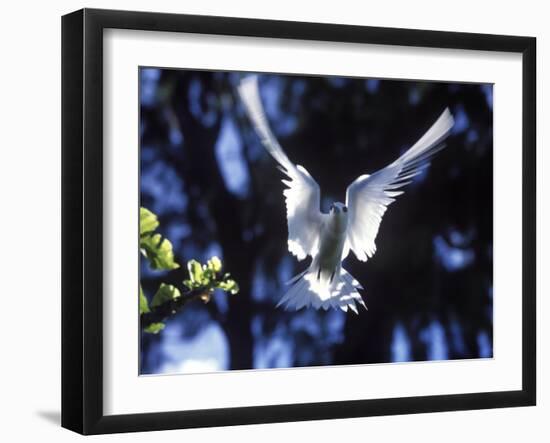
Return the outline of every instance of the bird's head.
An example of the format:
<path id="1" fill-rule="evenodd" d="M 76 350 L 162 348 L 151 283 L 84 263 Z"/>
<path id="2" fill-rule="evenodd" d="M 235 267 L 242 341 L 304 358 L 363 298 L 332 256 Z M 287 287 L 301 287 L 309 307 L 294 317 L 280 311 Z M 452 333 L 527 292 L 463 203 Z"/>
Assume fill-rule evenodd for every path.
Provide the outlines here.
<path id="1" fill-rule="evenodd" d="M 330 214 L 333 215 L 338 215 L 340 216 L 347 215 L 348 210 L 347 206 L 342 203 L 338 202 L 336 202 L 331 205 L 330 210 Z"/>
<path id="2" fill-rule="evenodd" d="M 348 219 L 348 210 L 347 206 L 340 202 L 336 202 L 331 205 L 329 214 L 330 218 L 330 223 L 333 229 L 339 232 L 343 232 L 347 229 Z"/>

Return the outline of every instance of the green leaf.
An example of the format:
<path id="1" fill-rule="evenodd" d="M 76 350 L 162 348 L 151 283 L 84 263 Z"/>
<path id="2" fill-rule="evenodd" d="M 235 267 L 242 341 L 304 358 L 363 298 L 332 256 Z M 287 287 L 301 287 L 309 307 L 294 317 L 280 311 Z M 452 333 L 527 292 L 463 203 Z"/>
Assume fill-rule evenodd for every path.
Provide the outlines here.
<path id="1" fill-rule="evenodd" d="M 233 295 L 237 294 L 239 291 L 239 287 L 236 281 L 232 280 L 233 279 L 229 279 L 224 281 L 219 282 L 217 286 L 221 289 L 231 293 Z"/>
<path id="2" fill-rule="evenodd" d="M 195 287 L 202 284 L 203 270 L 203 269 L 201 265 L 198 261 L 194 260 L 190 260 L 187 265 L 188 270 L 191 281 L 192 282 L 194 287 Z"/>
<path id="3" fill-rule="evenodd" d="M 208 266 L 210 265 L 203 265 L 202 268 L 203 273 L 201 279 L 201 285 L 204 286 L 209 286 L 212 282 L 216 280 L 216 276 L 214 271 Z"/>
<path id="4" fill-rule="evenodd" d="M 181 293 L 178 288 L 172 285 L 161 283 L 158 290 L 155 294 L 151 303 L 151 308 L 155 308 L 161 305 L 166 302 L 174 300 L 180 297 Z"/>
<path id="5" fill-rule="evenodd" d="M 146 234 L 140 238 L 140 248 L 142 252 L 149 261 L 152 268 L 158 270 L 171 270 L 179 268 L 179 264 L 175 262 L 172 246 L 171 242 L 167 239 L 163 239 L 160 234 L 156 233 L 157 234 Z"/>
<path id="6" fill-rule="evenodd" d="M 215 256 L 208 260 L 208 269 L 216 273 L 221 271 L 222 267 L 222 263 L 220 259 L 216 256 Z"/>
<path id="7" fill-rule="evenodd" d="M 189 289 L 191 290 L 193 288 L 193 284 L 191 280 L 187 279 L 185 280 L 183 280 L 183 284 Z"/>
<path id="8" fill-rule="evenodd" d="M 144 207 L 140 207 L 140 236 L 154 231 L 159 225 L 159 223 L 156 215 Z"/>
<path id="9" fill-rule="evenodd" d="M 150 312 L 147 299 L 144 294 L 141 285 L 140 286 L 139 301 L 139 305 L 140 315 L 146 313 Z"/>
<path id="10" fill-rule="evenodd" d="M 165 324 L 161 322 L 156 322 L 158 323 L 153 323 L 147 326 L 144 330 L 145 332 L 149 333 L 156 334 L 163 330 L 165 328 Z"/>

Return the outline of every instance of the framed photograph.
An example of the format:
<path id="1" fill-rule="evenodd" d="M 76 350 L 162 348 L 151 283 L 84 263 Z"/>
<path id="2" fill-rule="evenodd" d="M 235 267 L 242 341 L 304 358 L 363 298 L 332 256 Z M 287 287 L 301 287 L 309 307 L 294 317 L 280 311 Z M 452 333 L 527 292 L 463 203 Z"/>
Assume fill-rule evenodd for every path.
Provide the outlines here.
<path id="1" fill-rule="evenodd" d="M 535 266 L 536 249 L 535 38 L 216 17 L 84 9 L 62 17 L 63 199 L 62 426 L 83 434 L 92 434 L 536 405 Z"/>

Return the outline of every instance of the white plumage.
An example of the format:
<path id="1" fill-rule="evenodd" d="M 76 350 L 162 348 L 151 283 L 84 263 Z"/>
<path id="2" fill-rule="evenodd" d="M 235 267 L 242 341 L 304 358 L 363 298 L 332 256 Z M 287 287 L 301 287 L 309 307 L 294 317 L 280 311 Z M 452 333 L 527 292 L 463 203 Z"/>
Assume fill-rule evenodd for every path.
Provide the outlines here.
<path id="1" fill-rule="evenodd" d="M 455 122 L 450 112 L 447 108 L 432 126 L 416 143 L 394 162 L 371 175 L 362 175 L 349 185 L 346 192 L 346 204 L 334 203 L 329 214 L 322 213 L 320 209 L 320 187 L 303 166 L 295 165 L 289 160 L 271 131 L 260 98 L 256 75 L 241 80 L 238 91 L 250 119 L 264 146 L 278 163 L 286 178 L 281 181 L 288 187 L 283 192 L 286 202 L 288 229 L 288 249 L 300 261 L 311 255 L 312 261 L 307 270 L 290 280 L 291 287 L 278 303 L 289 309 L 298 309 L 311 306 L 317 309 L 333 307 L 358 312 L 356 303 L 366 307 L 358 289 L 364 289 L 340 264 L 351 250 L 359 260 L 364 261 L 373 256 L 376 250 L 375 241 L 382 218 L 389 205 L 402 193 L 399 189 L 407 184 L 427 167 L 432 156 L 443 148 L 443 142 Z"/>

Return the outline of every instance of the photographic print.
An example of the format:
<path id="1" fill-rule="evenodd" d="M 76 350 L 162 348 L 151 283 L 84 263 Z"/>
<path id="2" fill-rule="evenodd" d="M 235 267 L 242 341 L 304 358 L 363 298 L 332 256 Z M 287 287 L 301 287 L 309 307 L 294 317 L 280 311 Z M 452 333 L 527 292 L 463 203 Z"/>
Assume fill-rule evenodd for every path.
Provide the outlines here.
<path id="1" fill-rule="evenodd" d="M 139 71 L 140 143 L 140 213 L 139 240 L 140 268 L 140 375 L 201 373 L 221 371 L 493 358 L 493 84 L 174 69 L 142 66 Z"/>

